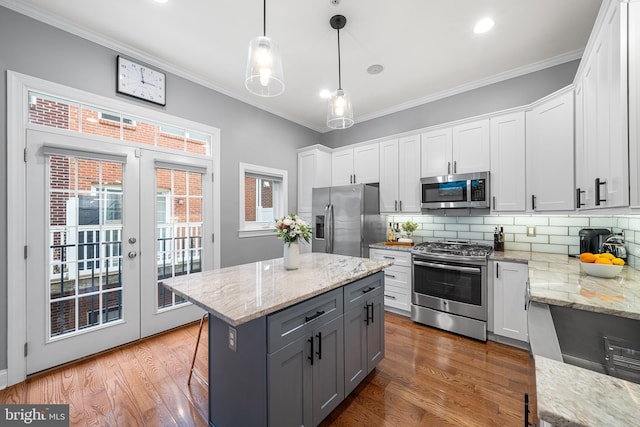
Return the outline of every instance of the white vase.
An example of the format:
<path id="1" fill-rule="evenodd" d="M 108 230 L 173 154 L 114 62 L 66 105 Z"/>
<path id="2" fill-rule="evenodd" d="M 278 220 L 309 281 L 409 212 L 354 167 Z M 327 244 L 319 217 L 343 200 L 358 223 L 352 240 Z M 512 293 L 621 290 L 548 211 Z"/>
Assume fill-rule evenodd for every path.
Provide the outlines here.
<path id="1" fill-rule="evenodd" d="M 300 251 L 298 242 L 292 242 L 290 243 L 284 243 L 284 265 L 285 269 L 290 270 L 299 269 L 299 257 Z"/>

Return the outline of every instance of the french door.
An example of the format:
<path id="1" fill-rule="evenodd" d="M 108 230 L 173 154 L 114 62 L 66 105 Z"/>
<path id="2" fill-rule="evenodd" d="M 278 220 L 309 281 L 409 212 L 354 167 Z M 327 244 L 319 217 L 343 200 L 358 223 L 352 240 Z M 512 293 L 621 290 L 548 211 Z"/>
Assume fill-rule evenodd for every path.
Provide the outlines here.
<path id="1" fill-rule="evenodd" d="M 206 214 L 212 205 L 210 172 L 211 160 L 197 157 L 127 146 L 119 141 L 62 133 L 27 130 L 27 237 L 27 374 L 32 373 L 114 347 L 197 319 L 203 312 L 166 289 L 158 282 L 164 278 L 213 268 L 211 240 L 203 237 L 211 232 Z"/>

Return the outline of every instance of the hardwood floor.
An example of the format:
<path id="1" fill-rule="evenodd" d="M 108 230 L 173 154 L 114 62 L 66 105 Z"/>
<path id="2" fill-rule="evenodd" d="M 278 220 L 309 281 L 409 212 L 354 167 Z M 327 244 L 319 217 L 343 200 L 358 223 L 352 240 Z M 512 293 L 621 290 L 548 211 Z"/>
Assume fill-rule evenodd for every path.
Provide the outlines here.
<path id="1" fill-rule="evenodd" d="M 493 342 L 483 343 L 413 323 L 410 319 L 386 312 L 386 355 L 374 372 L 322 423 L 322 427 L 337 426 L 523 426 L 523 393 L 529 393 L 531 404 L 530 422 L 534 422 L 536 411 L 534 365 L 527 352 Z M 0 391 L 0 403 L 69 403 L 71 426 L 207 426 L 207 389 L 195 376 L 188 387 L 187 378 L 198 327 L 197 323 L 29 378 L 24 382 Z M 207 353 L 207 334 L 203 332 L 195 368 L 206 377 Z"/>

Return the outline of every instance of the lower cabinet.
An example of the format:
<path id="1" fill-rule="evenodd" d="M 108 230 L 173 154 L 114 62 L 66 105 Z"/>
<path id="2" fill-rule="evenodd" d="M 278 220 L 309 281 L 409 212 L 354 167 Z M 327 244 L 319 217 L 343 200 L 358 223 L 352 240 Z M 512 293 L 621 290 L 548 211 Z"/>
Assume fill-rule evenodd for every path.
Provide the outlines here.
<path id="1" fill-rule="evenodd" d="M 384 277 L 382 272 L 364 278 L 269 316 L 267 320 L 267 385 L 268 425 L 280 427 L 293 426 L 315 426 L 328 416 L 376 365 L 384 356 L 384 320 L 383 299 Z"/>
<path id="2" fill-rule="evenodd" d="M 352 392 L 355 388 L 374 368 L 384 356 L 384 320 L 383 281 L 379 278 L 375 280 L 368 280 L 367 279 L 348 285 L 344 288 L 344 303 L 345 311 L 344 315 L 345 345 L 344 371 L 345 375 L 345 396 Z"/>
<path id="3" fill-rule="evenodd" d="M 528 342 L 528 338 L 526 296 L 526 289 L 528 277 L 528 265 L 524 263 L 520 263 L 502 262 L 494 261 L 493 270 L 493 314 L 494 318 L 493 325 L 495 335 L 506 337 L 524 342 Z"/>
<path id="4" fill-rule="evenodd" d="M 407 315 L 410 315 L 411 307 L 411 254 L 409 251 L 403 251 L 387 249 L 370 249 L 369 257 L 372 259 L 391 260 L 395 263 L 384 270 L 385 279 L 384 292 L 384 305 L 385 307 L 399 310 Z"/>

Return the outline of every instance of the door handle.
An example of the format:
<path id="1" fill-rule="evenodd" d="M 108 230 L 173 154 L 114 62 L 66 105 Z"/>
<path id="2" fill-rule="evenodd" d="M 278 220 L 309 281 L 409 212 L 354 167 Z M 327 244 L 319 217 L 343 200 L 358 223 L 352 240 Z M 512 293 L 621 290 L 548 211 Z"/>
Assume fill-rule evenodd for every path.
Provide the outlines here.
<path id="1" fill-rule="evenodd" d="M 577 188 L 576 189 L 576 208 L 579 209 L 580 207 L 585 205 L 585 203 L 582 203 L 581 200 L 581 194 L 586 192 L 583 189 L 582 191 L 579 187 Z"/>
<path id="2" fill-rule="evenodd" d="M 454 174 L 457 173 L 457 161 L 454 161 L 453 164 L 453 172 Z"/>
<path id="3" fill-rule="evenodd" d="M 319 333 L 315 336 L 318 338 L 318 351 L 315 353 L 318 355 L 318 359 L 321 360 L 322 356 L 322 334 L 321 332 L 317 332 Z"/>
<path id="4" fill-rule="evenodd" d="M 399 204 L 399 210 L 402 211 L 402 202 L 400 199 Z"/>
<path id="5" fill-rule="evenodd" d="M 308 356 L 308 358 L 310 361 L 311 366 L 313 366 L 314 360 L 314 340 L 313 336 L 308 339 L 308 342 L 310 342 L 310 356 Z"/>
<path id="6" fill-rule="evenodd" d="M 371 323 L 374 323 L 374 303 L 372 303 L 367 305 L 371 307 L 371 315 L 370 319 Z"/>
<path id="7" fill-rule="evenodd" d="M 398 202 L 396 199 L 394 202 L 394 211 L 398 211 Z"/>
<path id="8" fill-rule="evenodd" d="M 496 208 L 496 198 L 494 195 L 492 198 L 493 206 L 493 210 L 497 209 Z"/>
<path id="9" fill-rule="evenodd" d="M 137 256 L 137 252 L 133 251 L 129 251 L 131 252 L 128 252 L 128 257 L 131 259 L 135 258 Z"/>
<path id="10" fill-rule="evenodd" d="M 536 196 L 534 195 L 531 196 L 532 206 L 532 210 L 535 210 L 536 208 L 535 204 L 536 200 Z"/>
<path id="11" fill-rule="evenodd" d="M 367 303 L 364 308 L 366 313 L 365 314 L 365 320 L 364 320 L 367 326 L 369 325 L 369 306 Z"/>
<path id="12" fill-rule="evenodd" d="M 451 174 L 451 162 L 448 162 L 447 170 L 447 174 Z"/>
<path id="13" fill-rule="evenodd" d="M 600 196 L 601 191 L 600 190 L 600 186 L 605 185 L 606 185 L 606 181 L 601 181 L 600 178 L 596 178 L 595 181 L 595 205 L 599 207 L 601 202 L 606 202 L 607 199 L 601 199 Z"/>

